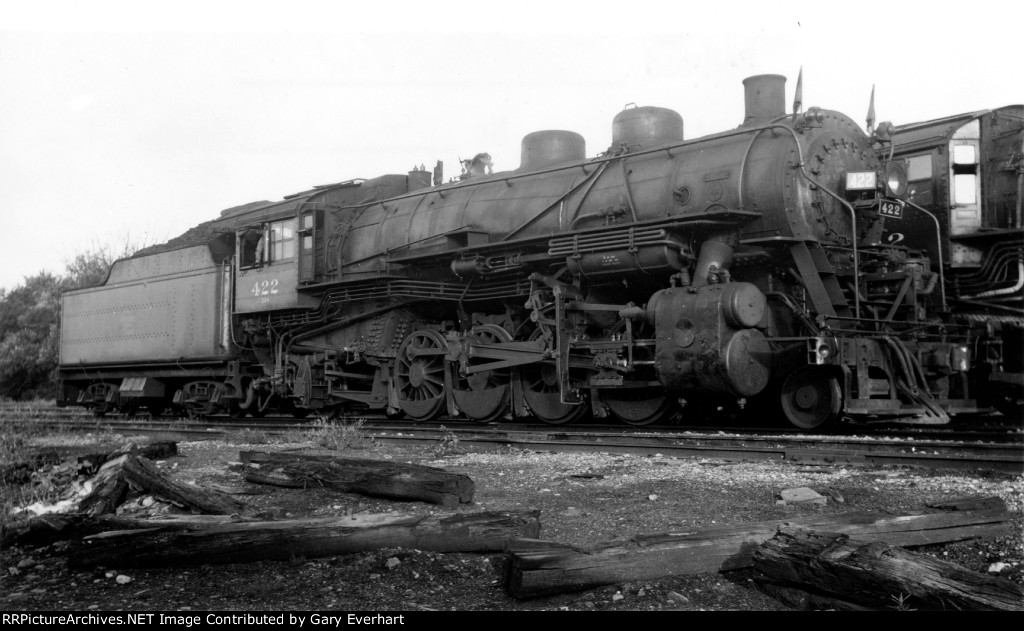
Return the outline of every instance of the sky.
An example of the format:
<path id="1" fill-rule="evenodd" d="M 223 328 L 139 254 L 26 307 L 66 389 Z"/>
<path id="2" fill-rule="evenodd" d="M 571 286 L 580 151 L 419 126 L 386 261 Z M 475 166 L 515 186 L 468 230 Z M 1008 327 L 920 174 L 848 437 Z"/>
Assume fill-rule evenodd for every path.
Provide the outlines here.
<path id="1" fill-rule="evenodd" d="M 687 139 L 731 129 L 743 122 L 743 78 L 766 73 L 787 75 L 787 106 L 791 105 L 798 72 L 803 68 L 803 105 L 843 111 L 863 126 L 873 85 L 877 120 L 899 124 L 1024 102 L 1024 85 L 1019 68 L 1021 15 L 1014 3 L 976 0 L 970 3 L 899 1 L 823 2 L 733 1 L 701 2 L 570 0 L 363 2 L 315 0 L 267 1 L 0 1 L 0 289 L 11 290 L 42 270 L 60 275 L 74 255 L 106 247 L 116 251 L 165 241 L 235 205 L 275 199 L 319 185 L 406 171 L 443 160 L 446 179 L 459 175 L 458 160 L 490 152 L 496 172 L 518 168 L 522 136 L 541 129 L 567 129 L 584 135 L 588 157 L 609 148 L 612 118 L 628 104 L 668 107 L 682 114 Z"/>

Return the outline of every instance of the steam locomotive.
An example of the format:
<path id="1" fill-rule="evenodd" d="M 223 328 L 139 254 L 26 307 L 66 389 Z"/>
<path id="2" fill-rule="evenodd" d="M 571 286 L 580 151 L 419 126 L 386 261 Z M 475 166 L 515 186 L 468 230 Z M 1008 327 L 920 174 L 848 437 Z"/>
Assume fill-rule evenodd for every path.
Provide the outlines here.
<path id="1" fill-rule="evenodd" d="M 63 296 L 60 374 L 64 405 L 84 405 L 95 412 L 182 409 L 192 414 L 333 413 L 350 407 L 423 421 L 452 415 L 483 423 L 530 416 L 553 425 L 594 417 L 642 425 L 688 416 L 719 402 L 757 414 L 780 413 L 799 429 L 820 429 L 845 418 L 943 424 L 954 414 L 983 409 L 1002 347 L 990 336 L 984 348 L 976 324 L 953 319 L 941 271 L 940 254 L 909 238 L 908 163 L 893 157 L 896 128 L 884 122 L 870 136 L 843 113 L 814 107 L 786 112 L 784 76 L 761 75 L 745 79 L 745 118 L 736 129 L 686 141 L 680 114 L 657 106 L 624 109 L 612 121 L 612 146 L 590 159 L 581 135 L 565 130 L 538 131 L 523 137 L 520 168 L 492 174 L 486 153 L 468 162 L 459 177 L 443 183 L 443 167 L 317 187 L 276 201 L 236 207 L 170 242 L 115 263 L 105 284 Z"/>

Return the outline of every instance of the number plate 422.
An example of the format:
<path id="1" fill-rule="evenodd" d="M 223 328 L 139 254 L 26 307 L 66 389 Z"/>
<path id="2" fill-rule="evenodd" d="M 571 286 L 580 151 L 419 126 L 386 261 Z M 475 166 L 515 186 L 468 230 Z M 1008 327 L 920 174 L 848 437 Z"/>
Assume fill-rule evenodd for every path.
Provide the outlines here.
<path id="1" fill-rule="evenodd" d="M 904 204 L 898 201 L 883 200 L 880 202 L 879 213 L 881 216 L 899 219 L 902 219 Z"/>
<path id="2" fill-rule="evenodd" d="M 278 294 L 278 287 L 279 281 L 275 279 L 256 281 L 249 293 L 258 299 L 263 303 L 269 302 L 269 296 Z"/>

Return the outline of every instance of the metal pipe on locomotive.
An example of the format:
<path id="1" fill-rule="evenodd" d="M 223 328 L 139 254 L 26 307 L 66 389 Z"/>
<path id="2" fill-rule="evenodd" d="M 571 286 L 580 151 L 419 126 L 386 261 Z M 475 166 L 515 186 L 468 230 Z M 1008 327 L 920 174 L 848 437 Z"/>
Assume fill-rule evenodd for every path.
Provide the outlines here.
<path id="1" fill-rule="evenodd" d="M 349 405 L 424 420 L 455 414 L 480 422 L 530 415 L 556 425 L 591 415 L 642 425 L 693 413 L 711 401 L 762 413 L 776 408 L 800 429 L 818 428 L 847 416 L 940 424 L 953 413 L 975 409 L 970 333 L 945 320 L 934 267 L 927 257 L 885 240 L 907 190 L 905 165 L 885 159 L 892 145 L 884 133 L 867 136 L 848 116 L 819 108 L 785 113 L 784 76 L 762 75 L 745 80 L 746 116 L 738 129 L 684 141 L 682 118 L 670 110 L 648 107 L 626 109 L 613 120 L 613 146 L 596 158 L 586 159 L 583 137 L 568 131 L 538 131 L 523 138 L 521 168 L 493 174 L 483 153 L 457 181 L 445 183 L 425 170 L 325 186 L 272 203 L 243 206 L 163 249 L 117 263 L 113 277 L 123 280 L 65 297 L 61 368 L 66 401 L 99 410 L 177 404 L 196 413 L 329 412 Z M 186 319 L 203 329 L 207 344 L 188 348 L 166 331 Z M 138 310 L 159 303 L 175 304 L 174 318 L 139 322 Z M 193 258 L 201 283 L 166 263 Z M 142 287 L 159 276 L 172 300 Z M 138 350 L 138 340 L 159 339 L 158 349 Z M 117 326 L 131 319 L 132 336 Z"/>

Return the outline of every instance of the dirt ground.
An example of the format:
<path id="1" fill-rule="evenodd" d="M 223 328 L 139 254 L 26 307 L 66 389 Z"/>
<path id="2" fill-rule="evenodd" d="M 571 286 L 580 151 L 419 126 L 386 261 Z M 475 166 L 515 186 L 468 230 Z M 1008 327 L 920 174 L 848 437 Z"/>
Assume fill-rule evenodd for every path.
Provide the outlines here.
<path id="1" fill-rule="evenodd" d="M 1024 586 L 1024 482 L 1020 476 L 940 472 L 902 468 L 871 468 L 722 461 L 711 459 L 631 456 L 605 453 L 567 454 L 513 450 L 468 454 L 451 442 L 411 450 L 379 445 L 365 439 L 358 450 L 342 449 L 340 455 L 418 463 L 469 475 L 476 482 L 475 502 L 456 511 L 540 509 L 541 537 L 581 547 L 642 533 L 689 532 L 744 522 L 786 519 L 813 513 L 840 513 L 869 510 L 898 513 L 919 508 L 925 503 L 978 495 L 1000 496 L 1014 514 L 1012 534 L 996 540 L 964 542 L 916 549 L 978 571 L 995 573 Z M 0 559 L 0 609 L 5 611 L 58 610 L 268 611 L 567 610 L 784 610 L 788 607 L 755 589 L 750 572 L 701 575 L 617 584 L 576 593 L 518 601 L 507 595 L 503 585 L 506 554 L 446 554 L 407 549 L 392 549 L 326 558 L 171 569 L 69 568 L 64 557 L 75 544 L 62 542 L 43 549 L 6 549 Z M 321 489 L 303 490 L 253 486 L 227 466 L 245 449 L 276 450 L 318 448 L 310 442 L 267 443 L 263 436 L 239 435 L 227 439 L 179 443 L 180 454 L 159 464 L 176 479 L 230 491 L 246 504 L 281 517 L 338 516 L 353 513 L 425 514 L 445 511 L 439 506 L 415 502 L 402 503 Z M 805 486 L 830 495 L 827 505 L 777 503 L 782 489 Z M 142 517 L 181 510 L 142 495 L 127 502 L 118 512 Z M 99 436 L 107 445 L 132 438 Z"/>

